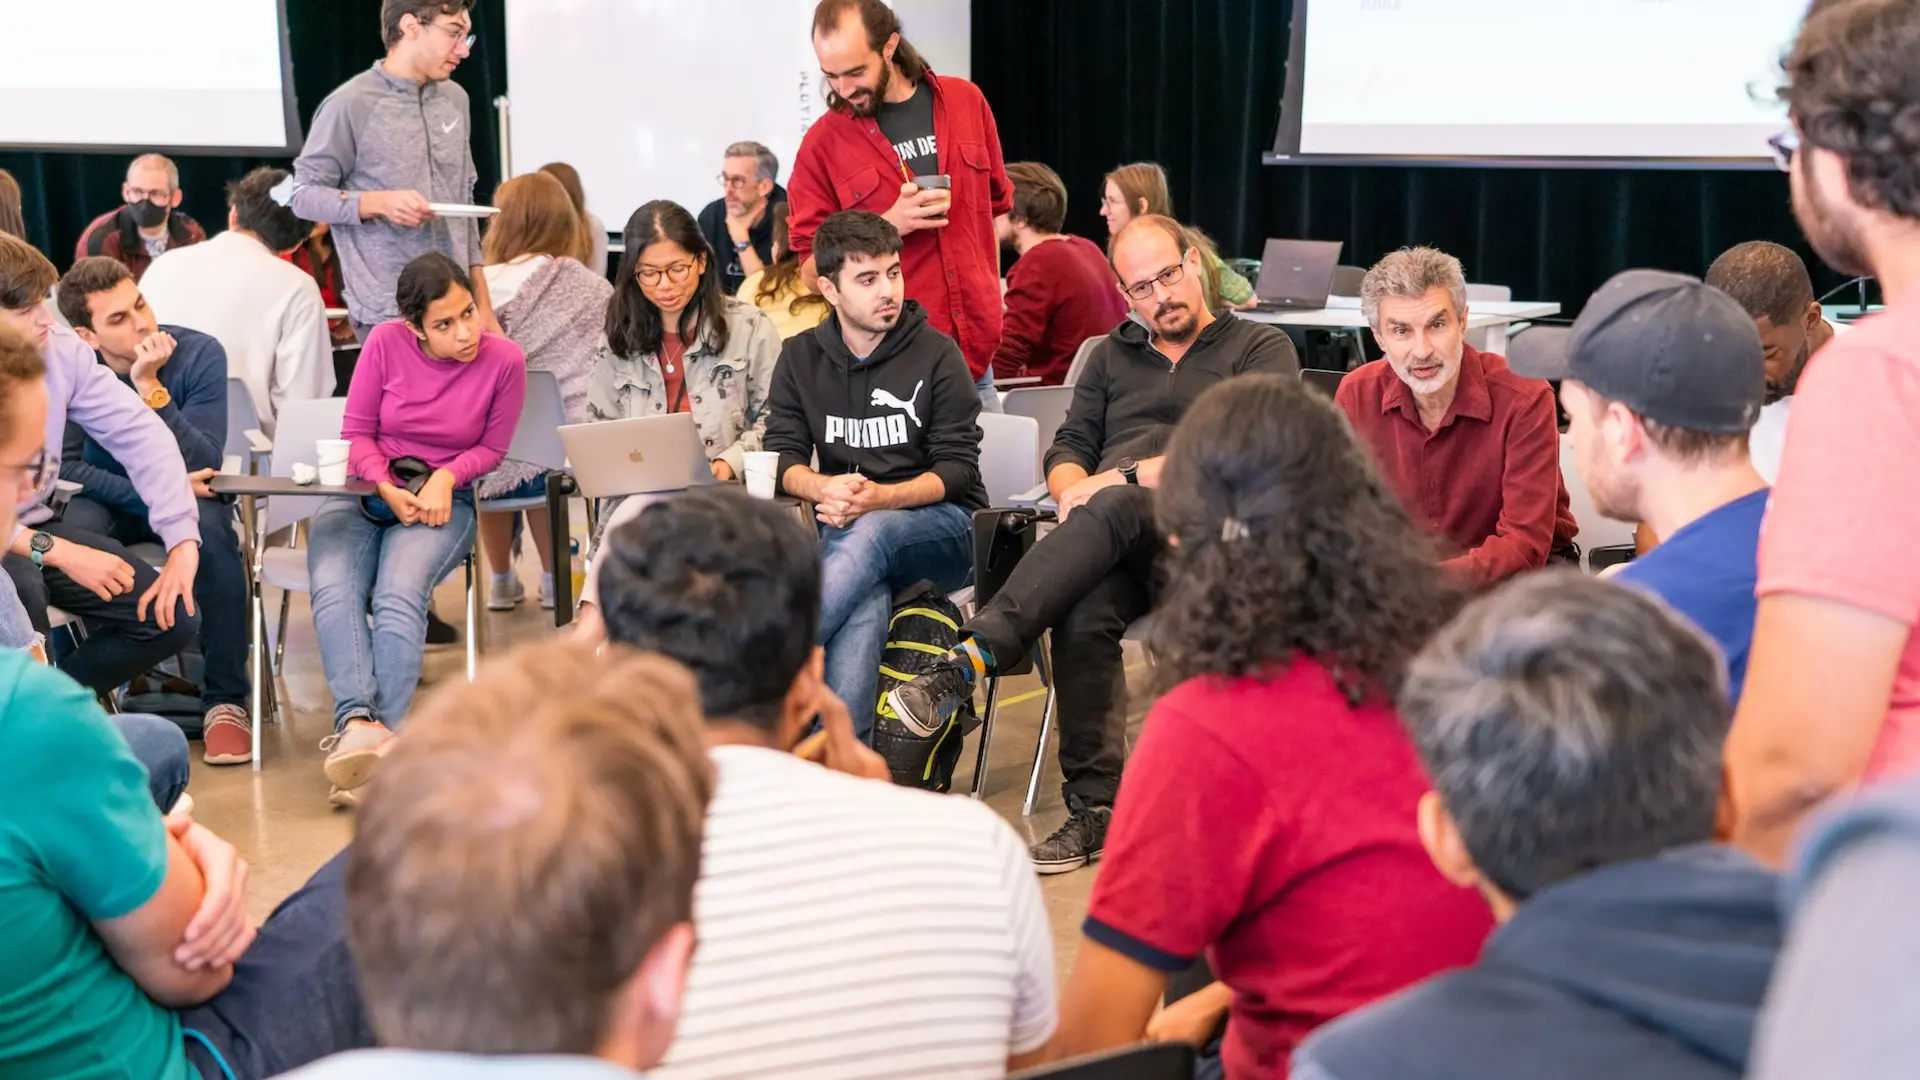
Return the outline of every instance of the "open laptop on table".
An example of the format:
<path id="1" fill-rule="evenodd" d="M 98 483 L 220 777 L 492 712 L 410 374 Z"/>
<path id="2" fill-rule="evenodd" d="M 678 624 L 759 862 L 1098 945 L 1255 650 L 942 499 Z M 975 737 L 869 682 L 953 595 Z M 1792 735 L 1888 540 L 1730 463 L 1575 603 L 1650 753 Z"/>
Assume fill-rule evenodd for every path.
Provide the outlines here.
<path id="1" fill-rule="evenodd" d="M 1269 312 L 1322 310 L 1326 307 L 1343 243 L 1339 241 L 1310 241 L 1269 239 L 1265 247 L 1255 293 L 1258 301 L 1253 310 Z"/>
<path id="2" fill-rule="evenodd" d="M 592 498 L 607 498 L 647 493 L 674 492 L 716 483 L 691 413 L 677 413 L 564 426 L 557 428 L 581 496 Z"/>

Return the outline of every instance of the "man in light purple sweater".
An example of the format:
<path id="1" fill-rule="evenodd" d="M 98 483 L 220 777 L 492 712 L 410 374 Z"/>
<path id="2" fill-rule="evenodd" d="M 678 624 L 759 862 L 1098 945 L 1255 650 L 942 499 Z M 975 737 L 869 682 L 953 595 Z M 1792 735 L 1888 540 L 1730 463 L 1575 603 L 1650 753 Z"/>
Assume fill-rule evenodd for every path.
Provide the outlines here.
<path id="1" fill-rule="evenodd" d="M 85 621 L 88 638 L 59 665 L 68 675 L 102 696 L 191 643 L 200 628 L 192 591 L 199 556 L 199 511 L 175 437 L 153 411 L 167 403 L 148 403 L 120 381 L 71 330 L 55 326 L 46 300 L 58 276 L 52 264 L 24 241 L 0 233 L 0 320 L 16 327 L 41 346 L 49 398 L 47 446 L 55 460 L 40 472 L 39 498 L 21 511 L 2 562 L 37 630 L 47 633 L 49 604 Z M 69 420 L 125 464 L 134 487 L 149 509 L 149 524 L 168 550 L 167 562 L 158 573 L 113 539 L 60 522 L 53 507 L 58 453 Z"/>

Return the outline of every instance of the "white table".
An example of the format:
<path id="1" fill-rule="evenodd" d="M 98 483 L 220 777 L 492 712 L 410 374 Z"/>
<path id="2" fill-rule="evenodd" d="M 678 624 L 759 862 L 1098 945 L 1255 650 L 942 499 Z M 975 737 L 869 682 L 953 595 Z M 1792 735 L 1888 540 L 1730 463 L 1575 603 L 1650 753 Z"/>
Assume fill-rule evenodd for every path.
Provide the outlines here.
<path id="1" fill-rule="evenodd" d="M 1487 329 L 1487 351 L 1504 354 L 1507 344 L 1506 329 L 1510 323 L 1557 315 L 1561 309 L 1558 303 L 1543 301 L 1469 302 L 1466 329 Z M 1276 325 L 1339 330 L 1355 330 L 1369 328 L 1355 300 L 1352 305 L 1300 311 L 1246 311 L 1235 313 L 1250 320 Z"/>

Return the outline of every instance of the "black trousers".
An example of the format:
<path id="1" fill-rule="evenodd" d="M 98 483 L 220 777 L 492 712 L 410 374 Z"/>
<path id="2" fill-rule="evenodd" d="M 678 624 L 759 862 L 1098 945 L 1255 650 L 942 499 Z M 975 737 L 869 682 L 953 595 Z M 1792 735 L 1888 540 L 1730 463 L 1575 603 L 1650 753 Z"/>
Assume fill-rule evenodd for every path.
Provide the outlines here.
<path id="1" fill-rule="evenodd" d="M 145 620 L 136 615 L 139 598 L 154 584 L 159 574 L 117 540 L 64 520 L 33 526 L 58 538 L 118 556 L 133 569 L 134 587 L 106 601 L 54 568 L 36 568 L 28 557 L 7 553 L 0 563 L 11 578 L 34 627 L 44 634 L 48 631 L 48 605 L 57 607 L 85 621 L 88 638 L 60 662 L 60 668 L 76 681 L 98 693 L 107 693 L 186 647 L 200 631 L 200 618 L 187 613 L 183 602 L 176 602 L 173 627 L 163 631 L 155 620 L 157 605 L 150 605 Z"/>
<path id="2" fill-rule="evenodd" d="M 1166 544 L 1154 527 L 1152 492 L 1136 486 L 1114 486 L 1100 491 L 1043 539 L 1016 566 L 1003 588 L 964 628 L 995 657 L 996 662 L 1010 665 L 1051 629 L 1053 675 L 1061 740 L 1059 758 L 1064 778 L 1063 792 L 1070 805 L 1112 806 L 1123 766 L 1127 703 L 1121 639 L 1128 625 L 1150 612 L 1156 563 Z"/>

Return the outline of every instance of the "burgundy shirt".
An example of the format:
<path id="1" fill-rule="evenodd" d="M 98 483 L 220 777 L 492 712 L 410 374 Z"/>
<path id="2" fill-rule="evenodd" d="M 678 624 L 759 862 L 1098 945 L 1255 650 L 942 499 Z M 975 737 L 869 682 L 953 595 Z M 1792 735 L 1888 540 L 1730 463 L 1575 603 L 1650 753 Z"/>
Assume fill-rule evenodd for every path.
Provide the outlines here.
<path id="1" fill-rule="evenodd" d="M 957 340 L 976 381 L 988 370 L 1002 331 L 998 244 L 992 219 L 1012 208 L 1012 184 L 1006 175 L 995 120 L 979 88 L 964 79 L 927 74 L 927 83 L 934 93 L 934 125 L 940 173 L 951 176 L 952 200 L 948 226 L 916 232 L 903 238 L 902 263 L 906 298 L 920 301 L 933 328 Z M 809 127 L 796 156 L 788 186 L 790 248 L 803 261 L 811 254 L 814 232 L 829 215 L 848 208 L 884 213 L 896 202 L 905 179 L 900 156 L 875 119 L 856 117 L 845 110 L 829 110 Z"/>
<path id="2" fill-rule="evenodd" d="M 1335 399 L 1368 447 L 1388 484 L 1399 494 L 1415 521 L 1441 541 L 1445 566 L 1463 574 L 1473 586 L 1491 585 L 1522 571 L 1544 567 L 1550 551 L 1573 536 L 1571 513 L 1563 515 L 1556 408 L 1550 384 L 1512 374 L 1501 357 L 1464 346 L 1456 394 L 1439 427 L 1430 432 L 1422 422 L 1412 393 L 1384 359 L 1364 365 L 1343 379 Z"/>
<path id="3" fill-rule="evenodd" d="M 1127 314 L 1128 306 L 1117 286 L 1117 278 L 1101 248 L 1087 240 L 1073 235 L 1037 244 L 1020 257 L 1008 273 L 1003 332 L 992 362 L 997 378 L 1038 376 L 1044 385 L 1062 385 L 1078 348 L 1089 338 L 1107 336 Z"/>

